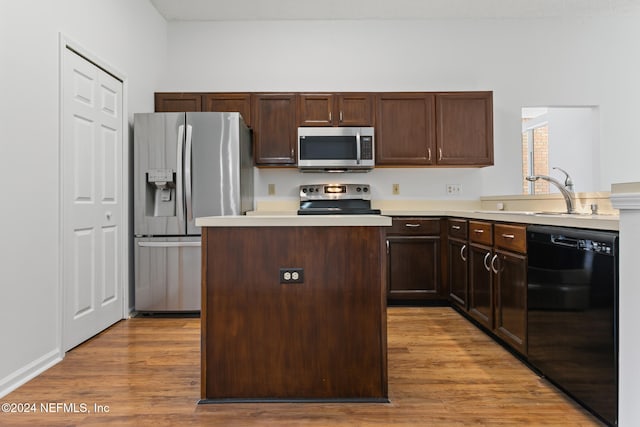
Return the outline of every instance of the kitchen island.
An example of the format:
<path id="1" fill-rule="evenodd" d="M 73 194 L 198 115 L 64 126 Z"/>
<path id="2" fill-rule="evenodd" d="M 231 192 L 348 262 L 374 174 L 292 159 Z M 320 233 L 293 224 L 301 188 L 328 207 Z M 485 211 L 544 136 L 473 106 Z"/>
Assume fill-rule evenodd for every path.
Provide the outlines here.
<path id="1" fill-rule="evenodd" d="M 248 216 L 199 218 L 195 223 L 202 228 L 202 295 L 201 402 L 275 401 L 387 401 L 386 298 L 385 227 L 391 225 L 391 218 L 373 215 L 323 216 Z"/>

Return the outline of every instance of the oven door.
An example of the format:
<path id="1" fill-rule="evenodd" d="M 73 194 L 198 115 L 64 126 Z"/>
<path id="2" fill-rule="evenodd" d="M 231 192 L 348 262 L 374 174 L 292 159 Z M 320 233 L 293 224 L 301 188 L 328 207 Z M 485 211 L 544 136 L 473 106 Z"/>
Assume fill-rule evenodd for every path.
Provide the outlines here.
<path id="1" fill-rule="evenodd" d="M 302 169 L 370 169 L 374 167 L 374 141 L 373 128 L 362 128 L 342 127 L 340 128 L 298 128 L 298 166 Z"/>

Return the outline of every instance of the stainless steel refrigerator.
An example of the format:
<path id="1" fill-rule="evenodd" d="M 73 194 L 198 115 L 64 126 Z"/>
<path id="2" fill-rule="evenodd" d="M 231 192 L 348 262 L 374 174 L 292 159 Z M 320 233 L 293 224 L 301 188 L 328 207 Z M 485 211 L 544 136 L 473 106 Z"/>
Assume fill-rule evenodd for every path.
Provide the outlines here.
<path id="1" fill-rule="evenodd" d="M 253 178 L 254 170 L 251 134 L 239 113 L 194 112 L 190 113 L 147 113 L 134 115 L 134 240 L 135 310 L 141 312 L 172 312 L 199 311 L 201 306 L 201 231 L 195 224 L 195 218 L 205 216 L 240 215 L 254 209 Z"/>

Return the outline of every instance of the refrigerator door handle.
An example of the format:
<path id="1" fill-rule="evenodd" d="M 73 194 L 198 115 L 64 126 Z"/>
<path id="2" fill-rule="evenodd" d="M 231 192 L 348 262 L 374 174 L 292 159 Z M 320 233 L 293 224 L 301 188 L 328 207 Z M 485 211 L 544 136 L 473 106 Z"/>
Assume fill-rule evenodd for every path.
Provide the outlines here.
<path id="1" fill-rule="evenodd" d="M 193 220 L 192 191 L 192 179 L 191 175 L 192 153 L 192 126 L 187 124 L 186 139 L 186 143 L 184 164 L 185 194 L 186 211 L 187 215 L 187 221 L 190 222 Z"/>
<path id="2" fill-rule="evenodd" d="M 138 247 L 151 247 L 160 248 L 181 247 L 201 247 L 201 241 L 179 242 L 154 242 L 144 241 L 142 242 L 138 242 Z"/>
<path id="3" fill-rule="evenodd" d="M 176 155 L 177 160 L 176 183 L 176 204 L 177 202 L 176 212 L 177 220 L 179 229 L 184 231 L 186 229 L 184 223 L 184 206 L 183 183 L 183 159 L 184 129 L 184 125 L 180 125 L 178 128 L 177 147 L 177 151 Z"/>

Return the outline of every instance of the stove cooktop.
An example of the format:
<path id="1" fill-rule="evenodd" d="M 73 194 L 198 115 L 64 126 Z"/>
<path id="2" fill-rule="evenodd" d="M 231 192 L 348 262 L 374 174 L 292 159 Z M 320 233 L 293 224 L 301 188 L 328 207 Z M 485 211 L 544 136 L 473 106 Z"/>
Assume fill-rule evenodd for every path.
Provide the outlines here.
<path id="1" fill-rule="evenodd" d="M 356 208 L 309 208 L 297 210 L 298 215 L 380 215 L 381 211 L 378 209 Z"/>

